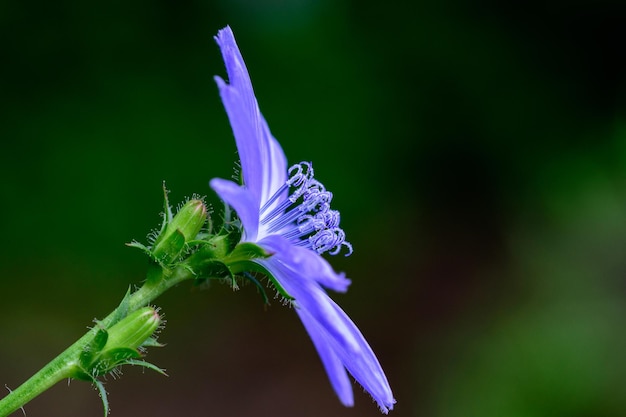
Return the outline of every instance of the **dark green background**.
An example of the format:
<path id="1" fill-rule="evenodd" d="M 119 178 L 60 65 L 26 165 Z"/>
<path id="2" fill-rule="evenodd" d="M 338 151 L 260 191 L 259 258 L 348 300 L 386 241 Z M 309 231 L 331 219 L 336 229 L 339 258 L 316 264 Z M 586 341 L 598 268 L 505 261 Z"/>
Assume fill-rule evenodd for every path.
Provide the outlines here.
<path id="1" fill-rule="evenodd" d="M 364 332 L 384 366 L 398 402 L 394 416 L 468 417 L 566 416 L 623 417 L 626 412 L 626 144 L 624 47 L 626 8 L 621 1 L 529 2 L 468 1 L 408 2 L 226 0 L 215 2 L 119 1 L 1 2 L 0 7 L 0 279 L 0 383 L 14 388 L 114 307 L 130 284 L 141 283 L 147 264 L 141 253 L 123 246 L 158 226 L 163 179 L 175 203 L 196 192 L 220 208 L 207 183 L 212 177 L 230 177 L 236 157 L 234 141 L 212 77 L 226 74 L 213 35 L 226 24 L 232 25 L 249 68 L 262 110 L 291 162 L 313 160 L 318 178 L 332 191 L 355 255 L 330 261 L 354 280 L 348 294 L 334 296 Z M 217 284 L 205 292 L 183 284 L 157 300 L 168 321 L 161 337 L 168 347 L 151 350 L 147 358 L 168 370 L 169 379 L 129 367 L 121 380 L 107 382 L 113 416 L 377 416 L 376 406 L 356 387 L 356 408 L 344 409 L 335 398 L 315 351 L 295 314 L 275 301 L 267 312 L 252 286 L 235 293 Z M 101 416 L 98 396 L 86 383 L 59 384 L 27 406 L 28 416 Z"/>

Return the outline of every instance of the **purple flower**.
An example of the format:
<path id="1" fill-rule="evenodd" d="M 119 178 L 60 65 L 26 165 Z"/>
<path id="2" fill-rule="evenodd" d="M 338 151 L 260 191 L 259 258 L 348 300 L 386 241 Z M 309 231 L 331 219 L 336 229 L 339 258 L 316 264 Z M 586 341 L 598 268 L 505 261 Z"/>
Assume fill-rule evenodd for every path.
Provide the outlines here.
<path id="1" fill-rule="evenodd" d="M 346 314 L 328 297 L 325 288 L 345 293 L 350 283 L 343 273 L 336 273 L 321 254 L 325 252 L 336 254 L 345 248 L 350 255 L 352 249 L 339 225 L 340 213 L 330 208 L 331 194 L 314 178 L 311 164 L 304 162 L 287 168 L 286 158 L 279 144 L 272 135 L 259 109 L 248 73 L 231 29 L 226 26 L 215 38 L 221 50 L 227 69 L 229 84 L 219 77 L 215 77 L 235 138 L 241 162 L 243 185 L 223 179 L 213 179 L 210 184 L 217 194 L 237 212 L 243 226 L 242 241 L 255 243 L 272 256 L 255 259 L 293 299 L 293 305 L 318 351 L 334 389 L 343 405 L 352 406 L 354 401 L 352 386 L 346 370 L 367 390 L 385 414 L 392 409 L 395 401 L 385 375 L 375 355 L 359 330 Z"/>

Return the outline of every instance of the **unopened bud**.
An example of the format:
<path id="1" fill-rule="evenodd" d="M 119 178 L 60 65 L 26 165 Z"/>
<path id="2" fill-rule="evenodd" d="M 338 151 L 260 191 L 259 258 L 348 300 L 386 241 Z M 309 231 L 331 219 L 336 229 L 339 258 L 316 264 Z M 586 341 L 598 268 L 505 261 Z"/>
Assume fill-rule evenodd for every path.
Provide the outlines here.
<path id="1" fill-rule="evenodd" d="M 177 260 L 184 250 L 187 243 L 196 238 L 207 219 L 207 209 L 205 203 L 197 199 L 192 199 L 186 203 L 166 226 L 162 233 L 158 236 L 152 249 L 152 253 L 155 258 L 164 264 L 168 264 Z"/>
<path id="2" fill-rule="evenodd" d="M 99 329 L 93 340 L 84 350 L 80 356 L 79 362 L 70 376 L 81 380 L 94 381 L 94 378 L 109 373 L 119 366 L 131 363 L 136 363 L 157 370 L 153 365 L 143 362 L 132 362 L 142 357 L 139 348 L 143 345 L 158 346 L 152 336 L 162 323 L 160 316 L 153 307 L 145 307 L 131 313 L 108 329 Z"/>
<path id="3" fill-rule="evenodd" d="M 149 339 L 157 329 L 161 323 L 161 318 L 155 309 L 151 307 L 144 307 L 132 313 L 108 329 L 108 336 L 107 341 L 102 350 L 103 352 L 114 349 L 123 348 L 136 349 Z"/>

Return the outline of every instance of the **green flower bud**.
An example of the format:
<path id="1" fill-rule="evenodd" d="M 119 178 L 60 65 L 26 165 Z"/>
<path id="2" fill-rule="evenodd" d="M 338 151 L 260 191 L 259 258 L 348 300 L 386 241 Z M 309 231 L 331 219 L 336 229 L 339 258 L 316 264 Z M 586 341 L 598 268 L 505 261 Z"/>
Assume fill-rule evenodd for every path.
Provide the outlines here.
<path id="1" fill-rule="evenodd" d="M 207 209 L 205 203 L 197 199 L 192 199 L 187 202 L 178 212 L 164 228 L 154 243 L 152 250 L 152 254 L 156 260 L 164 264 L 169 264 L 176 261 L 186 248 L 186 244 L 195 239 L 205 223 L 207 219 Z"/>
<path id="2" fill-rule="evenodd" d="M 102 349 L 103 353 L 109 350 L 120 348 L 125 348 L 136 349 L 149 339 L 157 329 L 161 323 L 161 319 L 156 310 L 151 307 L 144 307 L 130 314 L 107 330 L 108 336 L 106 343 Z"/>
<path id="3" fill-rule="evenodd" d="M 130 314 L 108 329 L 101 328 L 96 333 L 93 340 L 84 350 L 80 356 L 79 363 L 72 373 L 72 377 L 93 382 L 97 377 L 108 373 L 125 364 L 136 364 L 158 370 L 155 366 L 139 360 L 142 355 L 138 349 L 142 346 L 158 346 L 152 336 L 161 324 L 161 318 L 153 307 L 144 307 Z"/>

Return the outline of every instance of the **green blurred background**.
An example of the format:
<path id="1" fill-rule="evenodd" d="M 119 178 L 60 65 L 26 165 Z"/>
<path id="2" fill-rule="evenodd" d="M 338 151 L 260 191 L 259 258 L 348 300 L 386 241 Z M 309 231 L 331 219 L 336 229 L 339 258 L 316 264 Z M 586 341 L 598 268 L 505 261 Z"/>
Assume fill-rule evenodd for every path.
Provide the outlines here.
<path id="1" fill-rule="evenodd" d="M 352 257 L 330 260 L 354 280 L 349 293 L 334 296 L 364 332 L 384 366 L 399 404 L 391 415 L 423 417 L 626 416 L 626 148 L 626 68 L 623 63 L 626 7 L 622 1 L 516 2 L 448 0 L 431 4 L 337 0 L 226 0 L 214 1 L 0 2 L 0 231 L 0 383 L 14 388 L 116 306 L 129 284 L 140 284 L 147 265 L 141 253 L 125 247 L 123 243 L 142 238 L 159 223 L 162 180 L 167 182 L 174 204 L 196 192 L 220 207 L 207 182 L 214 177 L 230 177 L 236 157 L 234 141 L 212 77 L 226 74 L 213 35 L 227 23 L 233 27 L 252 77 L 261 108 L 291 162 L 313 160 L 318 178 L 335 194 L 334 207 L 342 211 L 343 226 L 356 251 Z M 252 286 L 235 293 L 220 284 L 203 291 L 184 284 L 158 299 L 168 322 L 160 338 L 169 346 L 151 350 L 147 358 L 168 370 L 169 378 L 127 367 L 121 379 L 107 383 L 113 416 L 378 416 L 377 408 L 356 385 L 356 407 L 345 410 L 336 399 L 314 349 L 295 314 L 276 302 L 266 311 Z M 58 384 L 26 407 L 29 416 L 100 416 L 98 395 L 87 383 Z"/>

